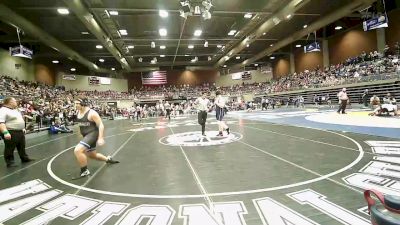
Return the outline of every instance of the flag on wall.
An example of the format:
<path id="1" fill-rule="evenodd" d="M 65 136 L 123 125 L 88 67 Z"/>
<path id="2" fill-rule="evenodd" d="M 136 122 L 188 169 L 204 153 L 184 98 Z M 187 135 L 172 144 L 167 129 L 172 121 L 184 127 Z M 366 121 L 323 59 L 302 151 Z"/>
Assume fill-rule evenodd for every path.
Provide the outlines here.
<path id="1" fill-rule="evenodd" d="M 251 72 L 250 71 L 246 71 L 242 73 L 242 80 L 251 80 L 252 78 Z"/>
<path id="2" fill-rule="evenodd" d="M 143 72 L 141 76 L 142 80 L 142 85 L 158 85 L 167 84 L 167 75 L 166 71 L 151 71 L 153 72 L 144 73 Z"/>

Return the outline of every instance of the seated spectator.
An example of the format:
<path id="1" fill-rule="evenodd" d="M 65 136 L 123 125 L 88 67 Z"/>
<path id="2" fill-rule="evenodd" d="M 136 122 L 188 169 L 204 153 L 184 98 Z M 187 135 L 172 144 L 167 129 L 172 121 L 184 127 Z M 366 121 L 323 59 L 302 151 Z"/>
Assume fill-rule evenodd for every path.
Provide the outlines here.
<path id="1" fill-rule="evenodd" d="M 370 104 L 373 109 L 377 108 L 377 106 L 378 108 L 380 104 L 380 100 L 378 96 L 377 95 L 373 95 L 370 100 Z"/>

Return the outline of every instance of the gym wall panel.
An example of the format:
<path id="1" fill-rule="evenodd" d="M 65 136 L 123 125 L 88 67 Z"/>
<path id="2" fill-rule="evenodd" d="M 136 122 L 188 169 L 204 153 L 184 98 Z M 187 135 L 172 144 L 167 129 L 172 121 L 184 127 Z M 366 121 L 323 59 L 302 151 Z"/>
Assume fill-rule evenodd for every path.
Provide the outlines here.
<path id="1" fill-rule="evenodd" d="M 94 91 L 94 90 L 101 91 L 106 91 L 111 90 L 116 91 L 127 92 L 128 90 L 128 81 L 125 79 L 120 79 L 110 78 L 111 80 L 111 84 L 109 85 L 89 85 L 88 78 L 88 76 L 80 75 L 76 75 L 76 80 L 73 81 L 69 80 L 64 80 L 62 79 L 63 75 L 63 73 L 58 73 L 57 76 L 57 80 L 56 84 L 59 85 L 66 86 L 64 87 L 68 90 L 73 89 L 81 90 Z"/>
<path id="2" fill-rule="evenodd" d="M 281 77 L 286 76 L 290 74 L 290 64 L 289 59 L 284 58 L 280 58 L 282 59 L 279 59 L 273 63 L 273 77 L 274 79 L 278 79 Z"/>
<path id="3" fill-rule="evenodd" d="M 366 52 L 377 51 L 377 36 L 375 30 L 364 32 L 360 26 L 340 34 L 328 39 L 329 43 L 329 48 L 330 64 L 338 64 L 343 62 L 347 59 L 359 55 L 364 51 Z"/>
<path id="4" fill-rule="evenodd" d="M 34 81 L 35 77 L 34 76 L 34 68 L 32 60 L 18 57 L 14 57 L 10 56 L 9 51 L 2 49 L 0 49 L 0 75 L 4 75 L 12 77 L 19 80 L 32 81 Z"/>
<path id="5" fill-rule="evenodd" d="M 295 71 L 298 73 L 302 72 L 306 70 L 313 70 L 317 68 L 323 68 L 323 54 L 322 52 L 318 52 L 304 53 L 303 48 L 296 50 L 294 54 L 295 64 Z"/>
<path id="6" fill-rule="evenodd" d="M 54 86 L 56 83 L 56 73 L 54 69 L 54 68 L 51 67 L 43 64 L 36 64 L 35 67 L 35 81 L 49 85 Z"/>
<path id="7" fill-rule="evenodd" d="M 400 43 L 400 8 L 389 13 L 388 18 L 389 16 L 389 27 L 387 28 L 385 28 L 386 34 L 386 43 L 390 46 L 388 47 L 394 48 L 395 43 L 398 42 Z"/>
<path id="8" fill-rule="evenodd" d="M 252 70 L 251 73 L 251 79 L 249 80 L 233 80 L 231 74 L 227 74 L 219 76 L 216 80 L 216 82 L 215 82 L 217 86 L 230 86 L 245 83 L 257 83 L 269 81 L 272 79 L 272 72 L 268 73 L 261 73 L 261 71 L 257 70 Z"/>

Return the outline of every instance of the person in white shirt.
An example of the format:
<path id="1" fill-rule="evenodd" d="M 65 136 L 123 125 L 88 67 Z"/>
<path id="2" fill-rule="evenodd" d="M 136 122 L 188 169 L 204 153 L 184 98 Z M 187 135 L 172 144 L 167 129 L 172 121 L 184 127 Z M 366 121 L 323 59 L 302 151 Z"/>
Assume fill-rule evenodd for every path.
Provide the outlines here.
<path id="1" fill-rule="evenodd" d="M 206 136 L 205 131 L 205 127 L 207 116 L 207 112 L 209 109 L 210 102 L 208 98 L 207 100 L 207 93 L 205 92 L 203 92 L 201 97 L 197 98 L 195 102 L 198 112 L 198 122 L 201 126 L 202 130 L 202 135 L 205 136 Z"/>
<path id="2" fill-rule="evenodd" d="M 346 92 L 346 88 L 343 88 L 342 91 L 340 91 L 337 95 L 339 99 L 340 103 L 340 106 L 337 112 L 338 114 L 339 112 L 339 115 L 341 110 L 342 114 L 346 114 L 345 110 L 347 105 L 348 100 L 349 100 L 348 96 Z"/>
<path id="3" fill-rule="evenodd" d="M 223 120 L 223 118 L 225 114 L 226 101 L 225 100 L 221 95 L 220 91 L 216 91 L 215 106 L 216 104 L 216 118 L 218 122 L 219 128 L 219 134 L 216 136 L 223 136 L 223 130 L 226 130 L 229 136 L 230 133 L 230 130 Z"/>
<path id="4" fill-rule="evenodd" d="M 164 106 L 166 113 L 165 118 L 169 118 L 167 119 L 171 120 L 171 106 L 167 100 L 166 103 L 165 102 Z"/>

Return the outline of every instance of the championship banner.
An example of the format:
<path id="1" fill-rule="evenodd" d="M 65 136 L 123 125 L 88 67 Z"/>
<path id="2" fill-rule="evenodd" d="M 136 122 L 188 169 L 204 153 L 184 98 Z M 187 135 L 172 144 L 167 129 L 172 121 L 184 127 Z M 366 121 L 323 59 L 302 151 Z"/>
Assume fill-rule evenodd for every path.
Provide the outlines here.
<path id="1" fill-rule="evenodd" d="M 111 85 L 111 79 L 109 78 L 104 77 L 100 77 L 100 84 L 105 85 Z"/>
<path id="2" fill-rule="evenodd" d="M 238 72 L 236 73 L 232 73 L 231 76 L 232 80 L 238 80 L 242 79 L 242 72 Z"/>
<path id="3" fill-rule="evenodd" d="M 313 42 L 315 43 L 312 43 L 308 45 L 304 46 L 304 53 L 315 52 L 320 52 L 321 50 L 320 44 L 317 42 Z"/>
<path id="4" fill-rule="evenodd" d="M 69 80 L 73 81 L 76 80 L 76 76 L 74 75 L 68 75 L 64 74 L 62 79 L 65 80 Z"/>
<path id="5" fill-rule="evenodd" d="M 11 56 L 27 58 L 32 59 L 33 53 L 33 51 L 27 48 L 22 45 L 20 45 L 15 47 L 11 47 L 9 48 L 10 54 Z"/>
<path id="6" fill-rule="evenodd" d="M 374 29 L 388 27 L 388 19 L 386 15 L 380 15 L 382 16 L 375 17 L 370 19 L 363 22 L 363 27 L 364 31 L 369 31 Z"/>
<path id="7" fill-rule="evenodd" d="M 100 78 L 95 76 L 90 76 L 89 75 L 88 80 L 89 85 L 100 85 Z"/>
<path id="8" fill-rule="evenodd" d="M 246 71 L 242 73 L 241 79 L 244 80 L 251 80 L 252 78 L 251 72 L 250 71 Z"/>

